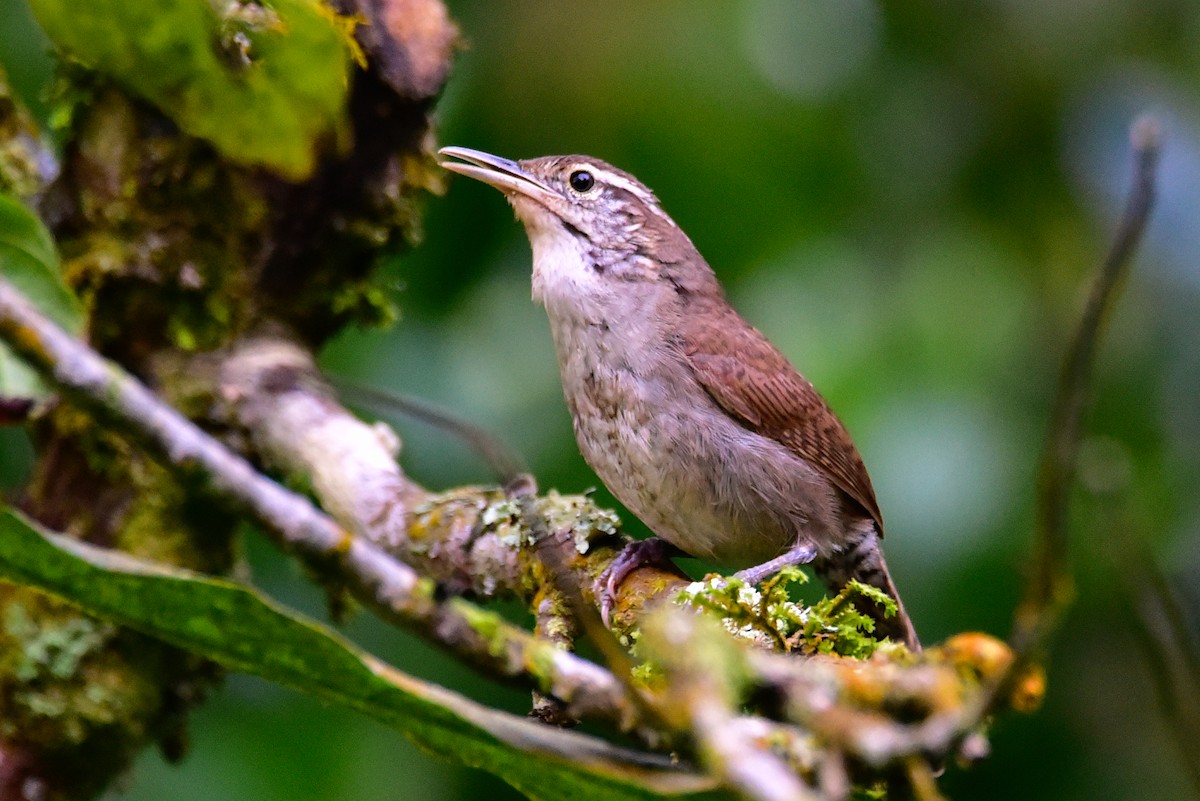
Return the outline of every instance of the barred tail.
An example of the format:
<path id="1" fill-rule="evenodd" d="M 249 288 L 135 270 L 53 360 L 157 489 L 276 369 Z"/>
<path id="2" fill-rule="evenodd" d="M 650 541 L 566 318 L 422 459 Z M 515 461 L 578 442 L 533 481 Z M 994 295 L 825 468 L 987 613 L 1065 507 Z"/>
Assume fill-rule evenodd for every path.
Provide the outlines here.
<path id="1" fill-rule="evenodd" d="M 888 571 L 875 525 L 861 529 L 861 536 L 839 552 L 814 561 L 814 568 L 831 592 L 838 592 L 853 579 L 882 591 L 895 600 L 898 609 L 894 615 L 886 615 L 881 605 L 861 598 L 855 600 L 855 606 L 876 622 L 875 633 L 905 644 L 910 650 L 921 651 L 921 646 L 914 627 Z"/>

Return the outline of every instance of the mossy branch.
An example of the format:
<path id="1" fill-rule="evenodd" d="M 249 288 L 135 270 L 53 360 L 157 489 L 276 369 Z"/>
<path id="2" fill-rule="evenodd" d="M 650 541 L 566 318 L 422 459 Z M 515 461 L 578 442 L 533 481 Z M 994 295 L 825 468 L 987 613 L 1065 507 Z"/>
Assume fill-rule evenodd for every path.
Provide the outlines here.
<path id="1" fill-rule="evenodd" d="M 437 602 L 433 582 L 384 552 L 367 537 L 355 536 L 316 508 L 308 499 L 277 485 L 155 396 L 120 367 L 103 359 L 34 310 L 4 279 L 0 278 L 0 336 L 31 364 L 75 400 L 104 416 L 175 470 L 203 481 L 207 489 L 258 522 L 282 547 L 336 573 L 361 601 L 388 618 L 421 632 L 498 677 L 512 677 L 533 672 L 542 688 L 569 704 L 579 696 L 587 698 L 588 711 L 621 721 L 630 717 L 622 691 L 607 672 L 536 639 L 494 615 L 460 601 Z M 394 485 L 388 495 L 399 505 L 414 498 Z"/>

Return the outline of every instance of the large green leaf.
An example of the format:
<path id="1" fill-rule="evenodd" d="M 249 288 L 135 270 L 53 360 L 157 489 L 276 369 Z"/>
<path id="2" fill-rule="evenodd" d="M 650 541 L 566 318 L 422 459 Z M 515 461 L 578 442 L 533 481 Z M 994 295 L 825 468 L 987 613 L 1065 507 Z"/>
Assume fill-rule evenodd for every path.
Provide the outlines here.
<path id="1" fill-rule="evenodd" d="M 21 202 L 11 196 L 0 194 L 0 275 L 10 282 L 33 304 L 67 330 L 77 334 L 82 325 L 82 311 L 78 302 L 62 281 L 59 269 L 59 259 L 51 236 L 37 216 Z M 0 341 L 0 396 L 29 397 L 41 395 L 45 390 L 34 372 L 18 358 Z"/>
<path id="2" fill-rule="evenodd" d="M 31 0 L 37 18 L 53 42 L 73 59 L 114 78 L 156 104 L 188 133 L 207 139 L 234 161 L 268 167 L 292 179 L 302 179 L 312 171 L 319 148 L 340 137 L 348 80 L 351 48 L 347 25 L 318 0 L 264 0 L 260 3 L 214 2 L 207 0 Z"/>
<path id="3" fill-rule="evenodd" d="M 487 708 L 450 691 L 407 676 L 360 651 L 326 627 L 283 608 L 245 585 L 157 565 L 39 530 L 12 511 L 0 511 L 0 578 L 42 589 L 77 604 L 86 611 L 142 631 L 201 654 L 233 669 L 255 674 L 334 703 L 357 709 L 399 730 L 423 748 L 449 760 L 494 772 L 533 798 L 648 799 L 701 793 L 712 785 L 709 779 L 672 768 L 665 759 L 616 747 L 594 738 L 558 729 Z"/>

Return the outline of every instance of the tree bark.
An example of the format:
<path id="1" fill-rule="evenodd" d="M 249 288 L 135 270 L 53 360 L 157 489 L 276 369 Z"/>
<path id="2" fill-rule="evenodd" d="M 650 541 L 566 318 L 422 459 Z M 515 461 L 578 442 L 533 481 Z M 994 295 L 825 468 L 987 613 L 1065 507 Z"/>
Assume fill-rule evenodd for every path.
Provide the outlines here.
<path id="1" fill-rule="evenodd" d="M 371 283 L 371 270 L 381 253 L 394 253 L 418 237 L 421 197 L 441 187 L 429 154 L 431 105 L 448 71 L 457 32 L 438 0 L 346 0 L 340 10 L 376 23 L 358 28 L 365 62 L 354 74 L 345 115 L 351 141 L 341 152 L 330 146 L 309 179 L 293 183 L 262 169 L 233 164 L 206 141 L 186 135 L 159 109 L 103 75 L 74 66 L 68 73 L 75 92 L 88 100 L 75 102 L 58 167 L 17 102 L 0 88 L 0 187 L 33 202 L 56 236 L 65 276 L 85 305 L 87 341 L 161 393 L 178 400 L 189 398 L 188 376 L 165 368 L 202 352 L 223 348 L 264 327 L 288 332 L 289 339 L 312 351 L 348 322 L 378 322 L 394 314 L 381 289 Z M 103 623 L 37 591 L 0 583 L 0 799 L 89 799 L 109 785 L 147 744 L 157 743 L 171 760 L 185 751 L 187 714 L 221 678 L 213 664 L 147 637 Z M 168 471 L 91 415 L 62 403 L 41 410 L 32 425 L 37 464 L 16 501 L 22 510 L 47 526 L 93 543 L 203 572 L 227 573 L 236 562 L 236 515 Z M 196 404 L 184 411 L 199 421 L 209 421 L 211 410 Z"/>

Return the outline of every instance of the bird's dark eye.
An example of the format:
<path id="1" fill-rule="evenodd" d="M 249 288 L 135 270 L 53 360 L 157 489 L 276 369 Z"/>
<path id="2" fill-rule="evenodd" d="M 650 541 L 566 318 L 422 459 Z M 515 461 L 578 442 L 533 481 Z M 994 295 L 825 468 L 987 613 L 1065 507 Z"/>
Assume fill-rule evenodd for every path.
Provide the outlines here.
<path id="1" fill-rule="evenodd" d="M 577 192 L 582 193 L 589 191 L 595 184 L 594 176 L 588 170 L 576 170 L 569 175 L 569 183 L 571 188 Z"/>

